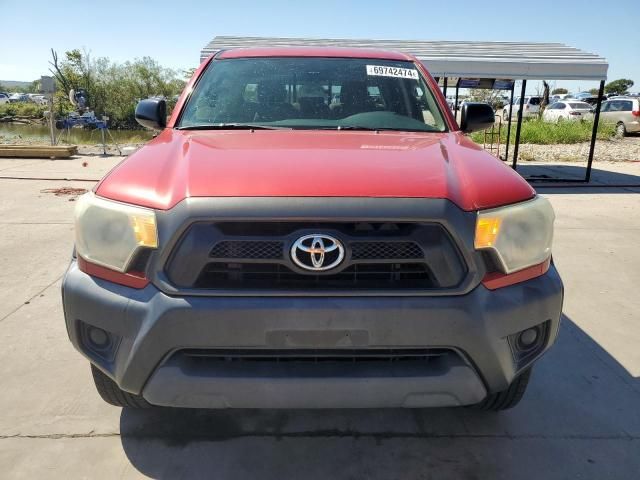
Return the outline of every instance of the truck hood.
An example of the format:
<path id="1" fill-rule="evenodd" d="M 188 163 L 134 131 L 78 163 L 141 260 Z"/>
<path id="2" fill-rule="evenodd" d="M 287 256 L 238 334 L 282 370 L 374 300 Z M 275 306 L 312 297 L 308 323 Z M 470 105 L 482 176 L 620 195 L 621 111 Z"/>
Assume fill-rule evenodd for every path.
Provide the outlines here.
<path id="1" fill-rule="evenodd" d="M 117 166 L 97 185 L 96 192 L 101 197 L 166 211 L 187 197 L 409 197 L 449 199 L 464 210 L 479 210 L 530 199 L 536 193 L 518 174 L 459 133 L 432 133 L 288 130 L 186 131 L 168 129 Z"/>

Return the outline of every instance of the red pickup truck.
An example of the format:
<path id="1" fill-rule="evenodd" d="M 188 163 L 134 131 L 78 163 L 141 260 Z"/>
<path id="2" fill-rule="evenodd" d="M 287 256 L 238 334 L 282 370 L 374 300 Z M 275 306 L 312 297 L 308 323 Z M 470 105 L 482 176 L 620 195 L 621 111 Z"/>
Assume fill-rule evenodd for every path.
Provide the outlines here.
<path id="1" fill-rule="evenodd" d="M 62 286 L 67 330 L 73 345 L 90 361 L 98 393 L 110 404 L 130 407 L 165 406 L 211 408 L 316 408 L 417 407 L 468 405 L 497 410 L 513 407 L 524 394 L 534 362 L 555 342 L 561 316 L 563 286 L 551 259 L 554 213 L 548 201 L 538 195 L 519 175 L 465 137 L 466 133 L 493 125 L 494 113 L 487 104 L 465 103 L 458 127 L 435 81 L 420 62 L 407 54 L 378 50 L 326 48 L 256 48 L 222 51 L 205 61 L 194 75 L 167 122 L 165 101 L 156 99 L 142 100 L 135 111 L 138 122 L 159 132 L 155 138 L 112 170 L 93 190 L 79 199 L 75 215 L 76 249 Z"/>

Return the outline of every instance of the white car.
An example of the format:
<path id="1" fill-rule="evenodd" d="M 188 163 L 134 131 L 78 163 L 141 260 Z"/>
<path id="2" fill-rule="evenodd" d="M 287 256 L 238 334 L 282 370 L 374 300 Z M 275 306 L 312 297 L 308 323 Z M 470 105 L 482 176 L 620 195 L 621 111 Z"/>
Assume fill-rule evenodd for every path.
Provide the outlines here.
<path id="1" fill-rule="evenodd" d="M 554 122 L 582 120 L 588 120 L 593 119 L 593 106 L 585 102 L 568 100 L 556 102 L 548 106 L 544 111 L 542 117 L 544 122 Z"/>
<path id="2" fill-rule="evenodd" d="M 27 94 L 27 97 L 28 95 L 30 101 L 39 105 L 45 105 L 48 103 L 46 98 L 44 95 L 40 94 Z"/>
<path id="3" fill-rule="evenodd" d="M 539 113 L 540 105 L 542 98 L 538 96 L 528 96 L 524 98 L 524 103 L 523 118 L 536 116 Z M 507 104 L 503 107 L 502 116 L 503 120 L 513 118 L 517 118 L 520 105 L 520 97 L 516 97 L 512 105 Z"/>
<path id="4" fill-rule="evenodd" d="M 0 93 L 0 104 L 4 104 L 9 103 L 9 97 L 8 95 L 4 93 Z"/>

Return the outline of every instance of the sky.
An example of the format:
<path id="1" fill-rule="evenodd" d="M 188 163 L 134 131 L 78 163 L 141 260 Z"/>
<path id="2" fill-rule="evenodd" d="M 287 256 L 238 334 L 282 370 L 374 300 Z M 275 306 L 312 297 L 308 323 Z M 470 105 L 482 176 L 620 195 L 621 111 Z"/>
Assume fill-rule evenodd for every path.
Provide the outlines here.
<path id="1" fill-rule="evenodd" d="M 61 0 L 0 0 L 0 80 L 33 80 L 47 74 L 51 47 L 60 54 L 75 48 L 86 49 L 95 57 L 104 56 L 119 62 L 145 56 L 153 57 L 166 67 L 182 70 L 198 65 L 200 51 L 215 35 L 303 37 L 366 38 L 384 39 L 559 42 L 605 57 L 610 63 L 608 79 L 629 78 L 636 82 L 631 91 L 640 91 L 640 13 L 637 0 L 618 0 L 613 10 L 606 5 L 590 6 L 583 0 L 543 0 L 532 2 L 494 0 L 487 2 L 460 0 L 456 2 L 399 0 L 323 0 L 315 2 L 270 0 L 215 1 L 113 0 L 106 2 Z M 582 91 L 597 87 L 597 82 L 558 81 L 554 86 L 568 88 L 572 91 Z"/>

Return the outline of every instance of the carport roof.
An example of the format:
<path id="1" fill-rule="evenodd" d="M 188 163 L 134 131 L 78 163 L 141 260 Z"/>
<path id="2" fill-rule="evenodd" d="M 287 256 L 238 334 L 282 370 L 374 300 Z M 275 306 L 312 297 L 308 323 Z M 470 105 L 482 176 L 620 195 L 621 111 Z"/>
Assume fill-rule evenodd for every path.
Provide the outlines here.
<path id="1" fill-rule="evenodd" d="M 351 39 L 292 38 L 217 36 L 201 51 L 201 61 L 222 49 L 254 47 L 314 46 L 380 48 L 399 51 L 412 54 L 422 61 L 433 76 L 442 77 L 524 79 L 565 80 L 605 80 L 607 76 L 608 64 L 605 58 L 559 43 L 509 42 L 440 41 Z"/>

